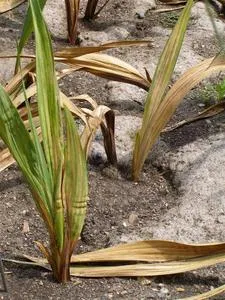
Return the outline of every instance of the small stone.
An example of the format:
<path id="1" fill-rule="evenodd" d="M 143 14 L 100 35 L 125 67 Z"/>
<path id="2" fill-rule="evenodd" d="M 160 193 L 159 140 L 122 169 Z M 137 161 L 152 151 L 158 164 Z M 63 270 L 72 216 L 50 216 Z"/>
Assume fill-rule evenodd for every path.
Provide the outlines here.
<path id="1" fill-rule="evenodd" d="M 140 283 L 142 283 L 140 284 L 144 286 L 151 285 L 152 281 L 148 279 L 144 278 L 142 278 Z"/>
<path id="2" fill-rule="evenodd" d="M 205 107 L 205 104 L 204 103 L 200 103 L 199 102 L 198 107 L 201 107 L 199 108 Z"/>
<path id="3" fill-rule="evenodd" d="M 145 15 L 145 11 L 140 11 L 136 13 L 136 14 L 139 20 L 140 19 L 144 19 Z"/>
<path id="4" fill-rule="evenodd" d="M 218 223 L 225 224 L 225 216 L 223 215 L 220 215 L 220 217 L 219 215 L 217 219 Z"/>
<path id="5" fill-rule="evenodd" d="M 23 210 L 22 213 L 23 216 L 28 216 L 29 215 L 29 211 L 27 210 Z"/>
<path id="6" fill-rule="evenodd" d="M 184 292 L 186 290 L 184 288 L 180 287 L 176 288 L 176 291 L 179 292 Z"/>
<path id="7" fill-rule="evenodd" d="M 29 225 L 28 221 L 24 220 L 23 225 L 22 232 L 24 233 L 28 233 L 30 231 L 29 226 Z"/>
<path id="8" fill-rule="evenodd" d="M 42 278 L 46 278 L 48 276 L 49 272 L 42 272 L 41 275 Z"/>
<path id="9" fill-rule="evenodd" d="M 83 282 L 82 281 L 76 278 L 74 278 L 72 279 L 73 285 L 77 286 L 75 285 L 79 285 Z"/>
<path id="10" fill-rule="evenodd" d="M 43 286 L 43 281 L 39 281 L 39 285 Z"/>
<path id="11" fill-rule="evenodd" d="M 120 293 L 122 295 L 126 295 L 128 292 L 125 290 Z"/>
<path id="12" fill-rule="evenodd" d="M 169 290 L 167 288 L 163 287 L 162 287 L 159 292 L 158 294 L 160 298 L 164 298 L 166 294 L 167 295 L 169 292 Z"/>
<path id="13" fill-rule="evenodd" d="M 133 225 L 137 223 L 138 219 L 138 217 L 135 213 L 131 213 L 128 219 L 129 224 Z"/>
<path id="14" fill-rule="evenodd" d="M 125 222 L 123 222 L 123 226 L 126 228 L 127 227 L 127 223 Z"/>

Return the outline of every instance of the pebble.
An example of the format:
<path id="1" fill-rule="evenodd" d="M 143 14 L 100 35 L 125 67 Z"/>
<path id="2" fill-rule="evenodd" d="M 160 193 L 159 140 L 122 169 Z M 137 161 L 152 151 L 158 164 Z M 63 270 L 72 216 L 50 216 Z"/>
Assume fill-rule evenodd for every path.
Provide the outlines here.
<path id="1" fill-rule="evenodd" d="M 126 295 L 128 292 L 125 290 L 120 293 L 122 295 Z"/>
<path id="2" fill-rule="evenodd" d="M 30 230 L 28 221 L 24 220 L 23 225 L 22 232 L 24 233 L 28 233 Z"/>
<path id="3" fill-rule="evenodd" d="M 129 224 L 132 225 L 136 224 L 138 220 L 138 216 L 134 213 L 131 213 L 128 219 Z"/>
<path id="4" fill-rule="evenodd" d="M 199 108 L 205 107 L 205 104 L 204 103 L 200 103 L 199 102 L 198 107 L 201 107 Z"/>
<path id="5" fill-rule="evenodd" d="M 176 288 L 176 291 L 179 292 L 184 292 L 186 290 L 184 288 L 180 287 Z"/>
<path id="6" fill-rule="evenodd" d="M 23 210 L 22 213 L 23 216 L 28 216 L 29 215 L 29 211 L 27 210 Z"/>
<path id="7" fill-rule="evenodd" d="M 151 285 L 152 281 L 148 279 L 144 278 L 142 279 L 141 280 L 141 285 L 146 286 L 147 285 Z"/>
<path id="8" fill-rule="evenodd" d="M 162 287 L 159 292 L 158 295 L 159 297 L 165 299 L 165 294 L 166 296 L 169 292 L 169 290 L 167 288 L 163 287 Z"/>
<path id="9" fill-rule="evenodd" d="M 217 219 L 218 223 L 225 224 L 225 216 L 223 215 L 220 215 L 220 217 L 219 215 Z"/>
<path id="10" fill-rule="evenodd" d="M 125 222 L 123 222 L 123 226 L 126 228 L 127 227 L 127 223 Z"/>
<path id="11" fill-rule="evenodd" d="M 140 19 L 144 19 L 145 15 L 145 11 L 140 11 L 136 13 L 136 14 L 139 20 Z"/>

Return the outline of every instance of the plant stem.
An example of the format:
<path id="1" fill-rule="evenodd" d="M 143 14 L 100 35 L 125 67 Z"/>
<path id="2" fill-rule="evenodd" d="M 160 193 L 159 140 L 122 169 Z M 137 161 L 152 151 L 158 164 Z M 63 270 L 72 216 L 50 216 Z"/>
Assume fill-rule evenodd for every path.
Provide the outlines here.
<path id="1" fill-rule="evenodd" d="M 54 278 L 59 282 L 61 283 L 65 283 L 69 281 L 70 281 L 70 261 L 72 253 L 69 246 L 70 246 L 68 241 L 67 245 L 64 246 L 64 250 L 61 252 L 60 253 L 58 249 L 55 249 L 55 245 L 52 245 L 52 253 L 51 258 L 49 262 L 51 266 L 53 273 Z"/>
<path id="2" fill-rule="evenodd" d="M 76 43 L 78 34 L 77 27 L 78 29 L 78 18 L 79 10 L 80 0 L 65 0 L 67 18 L 68 36 L 69 42 L 74 45 Z"/>
<path id="3" fill-rule="evenodd" d="M 98 3 L 98 0 L 88 0 L 88 3 L 87 4 L 84 18 L 88 20 L 92 19 L 94 17 L 96 8 Z"/>

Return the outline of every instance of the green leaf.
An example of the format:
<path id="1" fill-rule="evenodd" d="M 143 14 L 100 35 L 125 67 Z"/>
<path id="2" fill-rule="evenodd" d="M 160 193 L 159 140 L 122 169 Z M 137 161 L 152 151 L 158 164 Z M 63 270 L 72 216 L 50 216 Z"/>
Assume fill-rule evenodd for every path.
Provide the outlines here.
<path id="1" fill-rule="evenodd" d="M 65 122 L 66 135 L 65 148 L 65 163 L 64 170 L 63 193 L 63 197 L 67 207 L 67 222 L 70 238 L 74 240 L 78 239 L 82 230 L 86 213 L 87 200 L 88 188 L 87 178 L 86 161 L 84 153 L 82 149 L 78 132 L 75 126 L 73 117 L 69 110 L 65 106 L 64 110 Z"/>
<path id="2" fill-rule="evenodd" d="M 41 9 L 37 0 L 30 0 L 30 6 L 33 19 L 33 23 L 35 35 L 36 49 L 36 63 L 37 85 L 37 93 L 39 114 L 43 139 L 43 143 L 46 159 L 52 180 L 53 183 L 56 178 L 62 153 L 61 136 L 61 131 L 60 108 L 59 101 L 58 86 L 54 68 L 53 53 L 49 34 L 45 23 L 41 13 Z M 54 187 L 52 182 L 52 192 Z"/>
<path id="3" fill-rule="evenodd" d="M 191 9 L 193 4 L 193 0 L 188 0 L 187 4 L 179 18 L 179 19 L 172 32 L 165 46 L 156 69 L 152 82 L 148 96 L 146 101 L 142 125 L 141 129 L 137 132 L 135 146 L 133 157 L 133 180 L 138 180 L 140 172 L 151 148 L 152 144 L 150 127 L 153 126 L 152 121 L 161 103 L 164 99 L 165 93 L 171 79 L 178 56 L 181 48 L 188 23 Z M 156 128 L 159 124 L 157 122 L 154 125 Z"/>
<path id="4" fill-rule="evenodd" d="M 33 30 L 32 18 L 31 11 L 30 7 L 28 7 L 27 13 L 25 18 L 23 28 L 22 33 L 18 46 L 18 57 L 21 55 L 23 49 L 31 34 Z M 47 0 L 38 0 L 40 8 L 43 9 L 45 5 Z M 16 74 L 17 73 L 19 66 L 19 62 L 17 58 L 15 70 Z"/>
<path id="5" fill-rule="evenodd" d="M 11 100 L 1 85 L 0 88 L 0 136 L 9 149 L 14 158 L 17 162 L 19 166 L 30 186 L 32 192 L 40 199 L 40 203 L 36 203 L 41 212 L 41 207 L 46 207 L 45 220 L 49 220 L 51 213 L 48 204 L 46 200 L 46 195 L 43 187 L 41 177 L 44 181 L 40 172 L 40 163 L 39 158 L 37 154 L 35 145 L 31 138 L 22 121 L 17 110 L 12 103 Z"/>
<path id="6" fill-rule="evenodd" d="M 33 143 L 21 119 L 17 110 L 12 103 L 9 97 L 1 85 L 0 87 L 0 135 L 4 142 L 9 148 L 21 168 L 27 177 L 37 177 L 38 173 L 37 165 L 37 161 L 34 144 Z"/>

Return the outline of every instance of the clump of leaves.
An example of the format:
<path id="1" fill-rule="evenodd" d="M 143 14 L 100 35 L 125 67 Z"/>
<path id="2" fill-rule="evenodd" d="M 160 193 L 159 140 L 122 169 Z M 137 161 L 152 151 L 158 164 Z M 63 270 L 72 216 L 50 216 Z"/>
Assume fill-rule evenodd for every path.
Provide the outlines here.
<path id="1" fill-rule="evenodd" d="M 218 101 L 222 101 L 224 99 L 225 95 L 225 79 L 223 80 L 216 85 L 215 89 L 217 93 L 217 97 Z"/>
<path id="2" fill-rule="evenodd" d="M 190 11 L 193 4 L 193 0 L 189 0 L 170 36 L 162 53 L 155 73 L 152 82 L 148 96 L 147 96 L 141 130 L 137 132 L 133 157 L 133 170 L 132 174 L 134 180 L 138 180 L 141 171 L 145 161 L 155 142 L 180 103 L 187 93 L 200 82 L 211 75 L 212 73 L 224 70 L 225 66 L 224 64 L 225 60 L 223 52 L 214 58 L 207 59 L 185 72 L 175 83 L 169 90 L 168 88 L 178 56 L 180 51 L 190 15 Z M 211 112 L 207 111 L 206 113 L 207 117 Z M 211 108 L 215 111 L 217 107 Z M 221 106 L 217 108 L 221 111 Z"/>
<path id="3" fill-rule="evenodd" d="M 52 269 L 55 278 L 61 282 L 67 282 L 70 278 L 70 260 L 75 246 L 79 238 L 83 225 L 86 211 L 88 186 L 87 188 L 87 180 L 86 161 L 77 130 L 75 126 L 73 117 L 67 107 L 63 106 L 63 114 L 61 114 L 59 93 L 55 71 L 51 44 L 47 28 L 42 17 L 40 7 L 38 1 L 29 1 L 35 35 L 36 47 L 37 100 L 43 147 L 40 142 L 36 128 L 32 117 L 30 104 L 27 103 L 27 108 L 29 119 L 31 135 L 29 134 L 17 110 L 12 103 L 8 95 L 2 87 L 0 87 L 0 96 L 1 100 L 0 105 L 0 135 L 18 164 L 24 176 L 27 181 L 38 210 L 44 221 L 49 234 L 49 246 L 47 247 L 41 243 L 37 243 L 40 249 L 47 259 Z M 63 128 L 65 132 L 64 137 Z"/>
<path id="4" fill-rule="evenodd" d="M 201 89 L 200 88 L 199 94 L 198 96 L 200 101 L 206 106 L 209 106 L 213 104 L 217 103 L 223 99 L 221 98 L 220 98 L 216 89 L 218 85 L 208 84 Z"/>
<path id="5" fill-rule="evenodd" d="M 176 24 L 179 18 L 180 13 L 178 12 L 171 12 L 167 13 L 162 13 L 160 17 L 160 23 L 165 27 L 173 28 Z"/>
<path id="6" fill-rule="evenodd" d="M 145 107 L 142 125 L 141 129 L 137 132 L 134 152 L 133 157 L 133 179 L 136 180 L 138 179 L 145 160 L 152 147 L 166 123 L 172 115 L 171 110 L 167 108 L 167 115 L 162 115 L 161 109 L 165 109 L 166 91 L 170 82 L 177 59 L 182 45 L 188 22 L 193 1 L 189 0 L 170 36 L 162 53 L 153 78 L 149 93 L 147 97 Z M 171 99 L 169 105 L 173 112 L 175 99 Z"/>

